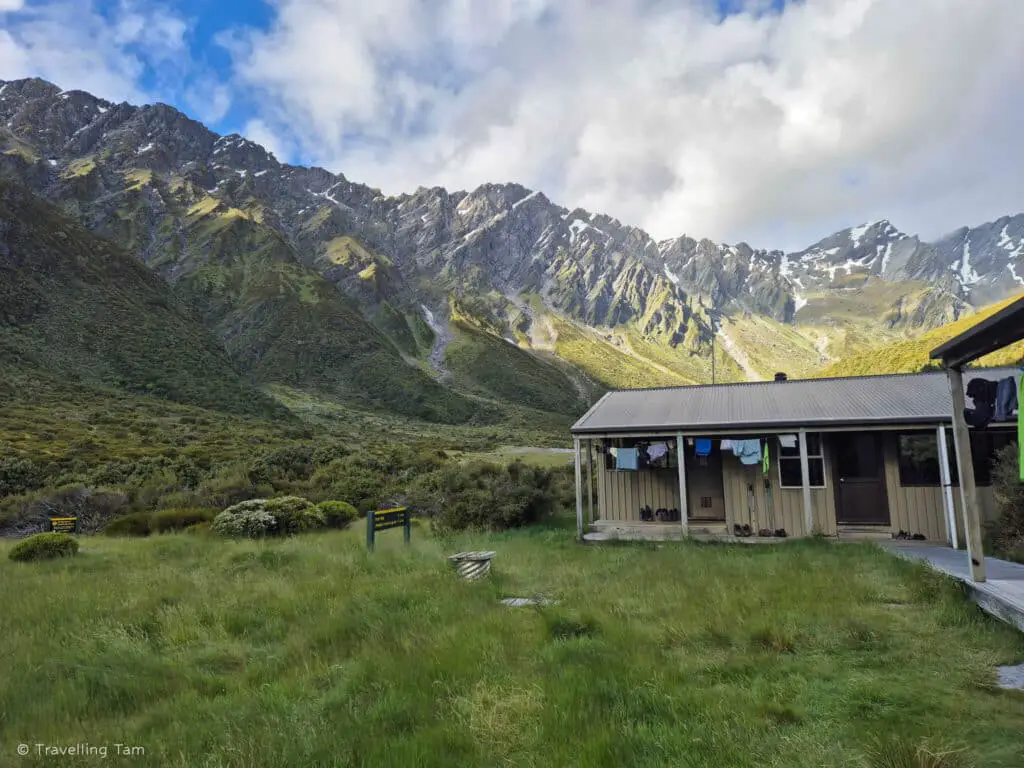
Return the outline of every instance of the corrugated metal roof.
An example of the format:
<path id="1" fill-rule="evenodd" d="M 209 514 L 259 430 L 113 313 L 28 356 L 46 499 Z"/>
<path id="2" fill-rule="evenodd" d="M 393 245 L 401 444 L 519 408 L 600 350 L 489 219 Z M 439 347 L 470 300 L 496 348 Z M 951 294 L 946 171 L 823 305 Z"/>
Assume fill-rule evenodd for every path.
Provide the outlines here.
<path id="1" fill-rule="evenodd" d="M 707 429 L 743 429 L 751 427 L 839 426 L 951 422 L 952 404 L 946 372 L 922 373 L 824 379 L 813 379 L 612 391 L 607 394 L 571 428 L 573 433 Z M 1014 368 L 964 370 L 965 383 L 978 376 L 995 380 L 1018 373 Z"/>

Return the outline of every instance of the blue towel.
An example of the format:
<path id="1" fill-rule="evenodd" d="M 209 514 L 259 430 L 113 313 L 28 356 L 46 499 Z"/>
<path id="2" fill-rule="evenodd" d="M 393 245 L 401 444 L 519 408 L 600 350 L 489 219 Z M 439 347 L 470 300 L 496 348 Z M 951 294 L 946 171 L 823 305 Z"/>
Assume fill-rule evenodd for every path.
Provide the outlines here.
<path id="1" fill-rule="evenodd" d="M 705 438 L 697 438 L 695 441 L 695 452 L 697 456 L 707 456 L 711 454 L 712 443 L 711 439 Z"/>
<path id="2" fill-rule="evenodd" d="M 760 440 L 755 439 L 753 440 L 732 440 L 732 448 L 734 455 L 740 458 L 741 463 L 745 465 L 755 465 L 761 463 L 762 459 L 761 445 Z"/>
<path id="3" fill-rule="evenodd" d="M 618 452 L 616 469 L 620 470 L 637 470 L 637 448 L 619 448 Z"/>

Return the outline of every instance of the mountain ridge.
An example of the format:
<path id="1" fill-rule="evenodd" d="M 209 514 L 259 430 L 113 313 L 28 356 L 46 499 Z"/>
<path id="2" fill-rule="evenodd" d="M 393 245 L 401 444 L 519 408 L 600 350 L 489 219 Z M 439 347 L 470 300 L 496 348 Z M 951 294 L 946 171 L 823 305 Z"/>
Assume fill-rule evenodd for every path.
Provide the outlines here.
<path id="1" fill-rule="evenodd" d="M 1024 213 L 956 230 L 931 244 L 901 232 L 885 219 L 838 231 L 799 252 L 788 253 L 683 236 L 661 240 L 607 215 L 556 205 L 541 191 L 514 184 L 484 184 L 469 192 L 427 187 L 392 196 L 323 169 L 283 164 L 258 144 L 235 134 L 220 136 L 170 106 L 116 104 L 35 79 L 0 83 L 0 172 L 12 175 L 99 233 L 121 242 L 152 268 L 177 285 L 192 281 L 192 298 L 201 306 L 203 294 L 221 301 L 227 285 L 215 273 L 246 245 L 238 229 L 281 244 L 293 261 L 337 287 L 415 370 L 428 371 L 443 386 L 475 390 L 474 377 L 449 376 L 444 361 L 453 334 L 441 333 L 458 311 L 497 340 L 510 341 L 549 365 L 553 355 L 606 387 L 672 378 L 680 383 L 710 380 L 713 354 L 717 378 L 769 377 L 782 359 L 795 375 L 810 372 L 833 360 L 952 322 L 1024 284 Z M 203 270 L 196 266 L 197 253 L 214 241 L 218 246 Z M 220 328 L 217 333 L 230 346 L 232 329 Z M 532 381 L 554 381 L 545 368 Z M 579 390 L 568 378 L 559 387 Z"/>

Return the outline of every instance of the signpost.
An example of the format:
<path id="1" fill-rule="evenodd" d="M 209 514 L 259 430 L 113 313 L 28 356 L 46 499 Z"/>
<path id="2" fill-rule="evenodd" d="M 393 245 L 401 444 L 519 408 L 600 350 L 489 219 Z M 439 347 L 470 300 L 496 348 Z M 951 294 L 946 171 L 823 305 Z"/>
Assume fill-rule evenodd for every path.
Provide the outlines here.
<path id="1" fill-rule="evenodd" d="M 375 545 L 375 532 L 402 526 L 404 530 L 404 540 L 406 544 L 410 544 L 411 532 L 412 513 L 405 507 L 400 507 L 374 511 L 370 511 L 367 515 L 367 548 L 372 551 Z"/>
<path id="2" fill-rule="evenodd" d="M 53 532 L 72 533 L 79 532 L 78 517 L 49 517 L 49 531 Z"/>

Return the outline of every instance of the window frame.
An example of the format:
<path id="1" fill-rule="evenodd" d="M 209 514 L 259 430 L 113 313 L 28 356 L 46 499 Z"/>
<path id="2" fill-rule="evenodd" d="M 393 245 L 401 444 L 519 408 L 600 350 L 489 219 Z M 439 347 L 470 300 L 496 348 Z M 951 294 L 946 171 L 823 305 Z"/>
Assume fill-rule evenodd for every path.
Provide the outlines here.
<path id="1" fill-rule="evenodd" d="M 825 457 L 823 433 L 817 432 L 806 432 L 808 453 L 808 468 L 810 472 L 812 462 L 820 462 L 822 482 L 820 486 L 809 482 L 809 488 L 819 490 L 828 488 L 827 475 L 827 468 Z M 778 441 L 779 435 L 774 435 L 778 448 L 776 455 L 776 461 L 779 486 L 780 490 L 799 490 L 803 488 L 802 482 L 797 485 L 787 485 L 783 483 L 782 471 L 782 462 L 787 461 L 796 461 L 799 468 L 799 475 L 803 480 L 802 468 L 799 452 L 799 434 L 796 455 L 783 455 L 783 451 L 792 449 L 784 449 Z M 812 452 L 812 436 L 817 441 L 816 452 Z"/>
<path id="2" fill-rule="evenodd" d="M 900 488 L 943 488 L 940 448 L 937 434 L 935 430 L 928 431 L 924 430 L 917 431 L 909 430 L 897 432 L 896 439 L 897 478 Z M 904 438 L 929 438 L 934 442 L 936 455 L 935 464 L 937 475 L 935 482 L 905 482 L 904 475 L 902 440 Z M 954 450 L 948 450 L 949 465 L 949 478 L 953 477 L 955 462 L 955 454 Z M 947 434 L 947 447 L 952 449 L 952 434 Z"/>

